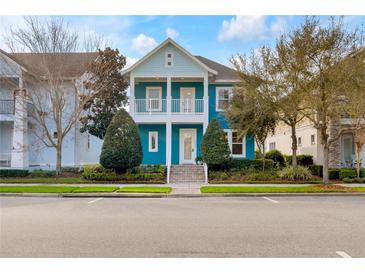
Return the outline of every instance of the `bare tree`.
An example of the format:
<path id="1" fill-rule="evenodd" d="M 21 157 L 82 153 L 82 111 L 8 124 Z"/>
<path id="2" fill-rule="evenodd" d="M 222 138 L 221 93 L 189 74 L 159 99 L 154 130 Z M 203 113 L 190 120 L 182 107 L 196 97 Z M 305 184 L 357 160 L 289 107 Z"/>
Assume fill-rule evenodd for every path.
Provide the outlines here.
<path id="1" fill-rule="evenodd" d="M 92 53 L 74 54 L 78 51 L 82 51 L 84 45 L 93 46 L 95 51 L 100 45 L 100 38 L 91 37 L 92 41 L 87 41 L 85 37 L 81 39 L 79 33 L 73 29 L 60 18 L 54 18 L 24 17 L 25 26 L 11 29 L 7 38 L 12 54 L 27 70 L 23 74 L 24 87 L 27 93 L 19 93 L 25 95 L 23 102 L 32 107 L 29 113 L 29 120 L 35 127 L 34 133 L 38 140 L 42 142 L 44 146 L 56 149 L 56 173 L 61 174 L 62 152 L 62 147 L 65 138 L 76 125 L 84 109 L 84 105 L 95 95 L 93 91 L 85 89 L 82 84 L 83 80 L 79 77 L 87 70 L 88 64 L 98 56 Z"/>

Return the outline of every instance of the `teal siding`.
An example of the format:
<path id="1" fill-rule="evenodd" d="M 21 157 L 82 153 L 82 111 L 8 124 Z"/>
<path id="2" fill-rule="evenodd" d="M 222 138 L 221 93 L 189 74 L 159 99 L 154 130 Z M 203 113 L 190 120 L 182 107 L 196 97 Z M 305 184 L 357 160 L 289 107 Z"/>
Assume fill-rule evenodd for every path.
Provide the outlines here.
<path id="1" fill-rule="evenodd" d="M 249 159 L 254 159 L 255 157 L 255 152 L 254 154 L 255 146 L 254 137 L 251 135 L 247 135 L 246 138 L 246 158 Z"/>
<path id="2" fill-rule="evenodd" d="M 179 164 L 179 158 L 180 146 L 179 133 L 181 128 L 196 128 L 197 130 L 197 156 L 201 156 L 201 145 L 203 134 L 203 125 L 174 125 L 173 123 L 172 128 L 172 164 Z"/>
<path id="3" fill-rule="evenodd" d="M 173 99 L 180 99 L 180 88 L 184 87 L 188 87 L 195 88 L 195 98 L 198 99 L 203 99 L 204 93 L 203 83 L 199 82 L 172 82 L 171 89 L 171 95 Z"/>
<path id="4" fill-rule="evenodd" d="M 143 155 L 143 159 L 142 163 L 145 164 L 165 164 L 166 162 L 166 125 L 164 124 L 159 125 L 155 124 L 150 125 L 146 124 L 140 124 L 138 125 L 142 146 Z M 148 139 L 149 131 L 157 131 L 158 133 L 158 151 L 156 152 L 149 152 L 148 149 Z"/>
<path id="5" fill-rule="evenodd" d="M 146 88 L 149 87 L 154 87 L 159 86 L 157 87 L 162 87 L 162 99 L 164 99 L 166 98 L 167 90 L 167 86 L 166 82 L 141 82 L 137 84 L 135 84 L 135 99 L 146 99 Z"/>
<path id="6" fill-rule="evenodd" d="M 217 119 L 220 125 L 223 129 L 230 129 L 229 124 L 227 120 L 224 115 L 224 112 L 217 112 L 216 109 L 216 87 L 218 86 L 222 86 L 226 87 L 229 86 L 233 86 L 231 85 L 224 84 L 220 85 L 209 85 L 208 89 L 209 99 L 209 121 L 210 121 L 215 118 Z"/>

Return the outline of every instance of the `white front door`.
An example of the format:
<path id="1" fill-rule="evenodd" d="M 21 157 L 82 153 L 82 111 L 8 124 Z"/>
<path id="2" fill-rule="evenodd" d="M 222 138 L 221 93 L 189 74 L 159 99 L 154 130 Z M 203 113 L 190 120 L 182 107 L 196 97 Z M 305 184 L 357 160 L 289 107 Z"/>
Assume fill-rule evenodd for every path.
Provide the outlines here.
<path id="1" fill-rule="evenodd" d="M 188 113 L 195 112 L 195 88 L 180 88 L 180 112 Z"/>
<path id="2" fill-rule="evenodd" d="M 193 164 L 195 163 L 196 153 L 196 129 L 180 129 L 180 164 Z"/>

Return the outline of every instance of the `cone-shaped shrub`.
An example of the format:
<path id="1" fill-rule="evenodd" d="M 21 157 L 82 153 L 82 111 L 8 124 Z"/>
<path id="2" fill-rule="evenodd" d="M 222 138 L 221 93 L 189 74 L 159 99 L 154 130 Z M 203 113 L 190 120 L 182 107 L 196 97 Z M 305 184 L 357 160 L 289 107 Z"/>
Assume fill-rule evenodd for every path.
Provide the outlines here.
<path id="1" fill-rule="evenodd" d="M 137 126 L 129 114 L 123 109 L 116 113 L 108 127 L 105 135 L 100 158 L 100 164 L 105 168 L 112 169 L 119 173 L 126 171 L 126 170 L 140 165 L 142 161 L 142 148 Z"/>
<path id="2" fill-rule="evenodd" d="M 227 139 L 226 140 L 225 134 L 223 130 L 216 119 L 213 119 L 209 124 L 203 137 L 201 148 L 203 161 L 210 167 L 215 166 L 227 164 L 230 158 L 230 150 Z"/>

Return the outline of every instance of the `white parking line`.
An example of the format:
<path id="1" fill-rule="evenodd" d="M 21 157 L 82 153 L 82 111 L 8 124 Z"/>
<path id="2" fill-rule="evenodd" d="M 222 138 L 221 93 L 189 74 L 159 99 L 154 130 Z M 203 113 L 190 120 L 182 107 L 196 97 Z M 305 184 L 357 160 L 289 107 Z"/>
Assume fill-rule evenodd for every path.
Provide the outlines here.
<path id="1" fill-rule="evenodd" d="M 104 199 L 102 198 L 98 198 L 96 199 L 95 199 L 91 201 L 88 202 L 88 204 L 90 204 L 98 201 Z"/>
<path id="2" fill-rule="evenodd" d="M 336 251 L 336 254 L 343 258 L 352 258 L 350 255 L 343 251 Z"/>
<path id="3" fill-rule="evenodd" d="M 280 203 L 278 201 L 271 199 L 267 197 L 261 197 L 264 199 L 273 203 Z"/>

